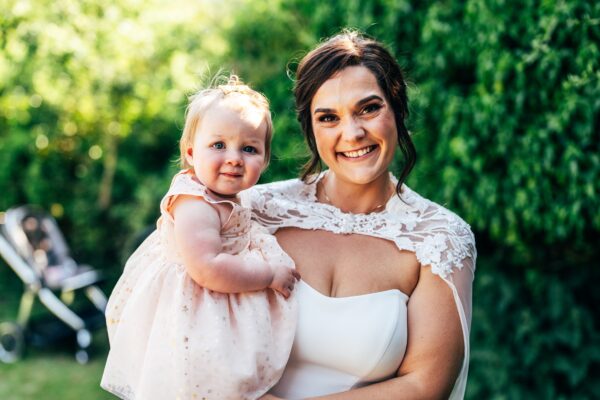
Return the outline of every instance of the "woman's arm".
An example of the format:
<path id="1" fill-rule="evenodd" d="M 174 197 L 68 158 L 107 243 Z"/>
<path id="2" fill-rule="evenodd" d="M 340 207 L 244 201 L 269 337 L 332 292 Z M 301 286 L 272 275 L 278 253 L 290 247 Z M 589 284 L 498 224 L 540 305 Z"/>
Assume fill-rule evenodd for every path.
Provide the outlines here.
<path id="1" fill-rule="evenodd" d="M 451 288 L 438 276 L 432 274 L 429 267 L 421 267 L 418 283 L 410 298 L 408 305 L 408 342 L 405 356 L 395 378 L 378 383 L 341 393 L 315 398 L 324 400 L 393 399 L 411 400 L 424 399 L 448 399 L 463 362 L 464 340 L 459 316 Z M 262 400 L 274 400 L 278 398 L 267 394 Z"/>
<path id="2" fill-rule="evenodd" d="M 239 256 L 223 253 L 220 235 L 221 223 L 218 211 L 214 207 L 202 200 L 191 196 L 178 196 L 172 207 L 172 214 L 174 218 L 174 225 L 175 241 L 185 267 L 191 278 L 200 285 L 211 290 L 226 293 L 234 293 L 265 289 L 270 285 L 274 277 L 273 269 L 262 259 L 244 260 Z"/>

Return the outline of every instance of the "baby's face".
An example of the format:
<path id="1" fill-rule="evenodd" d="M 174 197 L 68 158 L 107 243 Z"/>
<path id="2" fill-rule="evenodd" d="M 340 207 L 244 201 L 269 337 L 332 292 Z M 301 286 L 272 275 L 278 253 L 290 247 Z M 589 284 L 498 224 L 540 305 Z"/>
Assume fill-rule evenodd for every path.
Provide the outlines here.
<path id="1" fill-rule="evenodd" d="M 264 111 L 247 102 L 234 97 L 221 100 L 206 111 L 206 115 L 202 118 L 194 137 L 193 146 L 187 149 L 186 158 L 189 164 L 193 166 L 194 171 L 199 180 L 213 192 L 224 197 L 234 196 L 241 191 L 255 185 L 266 163 L 265 156 L 265 145 L 267 126 Z"/>

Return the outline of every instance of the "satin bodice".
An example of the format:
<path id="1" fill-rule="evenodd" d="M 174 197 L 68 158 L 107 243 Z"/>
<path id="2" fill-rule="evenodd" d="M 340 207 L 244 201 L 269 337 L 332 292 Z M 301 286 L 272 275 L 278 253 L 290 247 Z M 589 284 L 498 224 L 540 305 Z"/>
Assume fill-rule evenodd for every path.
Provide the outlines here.
<path id="1" fill-rule="evenodd" d="M 289 399 L 296 399 L 339 392 L 388 378 L 396 372 L 404 356 L 407 340 L 407 306 L 408 296 L 396 289 L 361 295 L 337 298 L 325 296 L 301 280 L 296 289 L 299 302 L 298 325 L 290 359 L 283 376 L 270 393 Z"/>

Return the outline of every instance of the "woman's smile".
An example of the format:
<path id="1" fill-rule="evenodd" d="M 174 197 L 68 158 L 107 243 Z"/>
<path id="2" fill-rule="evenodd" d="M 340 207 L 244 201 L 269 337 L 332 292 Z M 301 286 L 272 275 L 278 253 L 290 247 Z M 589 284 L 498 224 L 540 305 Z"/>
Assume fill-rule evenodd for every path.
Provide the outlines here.
<path id="1" fill-rule="evenodd" d="M 321 159 L 335 176 L 348 183 L 364 185 L 379 182 L 383 187 L 387 187 L 388 167 L 393 159 L 398 143 L 394 113 L 372 72 L 364 66 L 352 66 L 342 70 L 323 83 L 314 95 L 311 107 L 312 113 L 312 124 L 318 152 Z"/>
<path id="2" fill-rule="evenodd" d="M 344 157 L 344 158 L 352 160 L 361 160 L 365 159 L 367 155 L 375 155 L 371 154 L 379 147 L 377 145 L 371 145 L 356 150 L 344 151 L 338 152 L 338 156 Z"/>

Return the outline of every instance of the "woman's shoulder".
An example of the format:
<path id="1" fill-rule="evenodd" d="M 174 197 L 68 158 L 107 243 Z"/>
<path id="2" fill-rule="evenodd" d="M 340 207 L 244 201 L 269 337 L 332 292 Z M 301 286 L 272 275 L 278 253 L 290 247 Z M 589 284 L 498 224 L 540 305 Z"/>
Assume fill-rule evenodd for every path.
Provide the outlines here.
<path id="1" fill-rule="evenodd" d="M 476 255 L 475 239 L 469 224 L 458 215 L 446 207 L 426 198 L 404 185 L 402 196 L 389 207 L 388 211 L 398 219 L 402 233 L 401 238 L 410 237 L 417 257 L 422 265 L 431 265 L 435 273 L 445 276 L 452 272 L 454 268 L 462 268 L 466 261 L 474 266 Z"/>
<path id="2" fill-rule="evenodd" d="M 451 227 L 453 231 L 460 232 L 467 231 L 471 232 L 469 224 L 457 214 L 448 208 L 425 197 L 405 185 L 404 185 L 400 202 L 406 205 L 420 216 L 422 221 L 428 226 L 433 229 L 440 225 Z M 402 210 L 404 207 L 400 207 Z"/>

